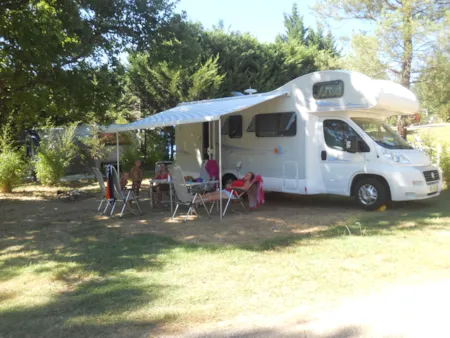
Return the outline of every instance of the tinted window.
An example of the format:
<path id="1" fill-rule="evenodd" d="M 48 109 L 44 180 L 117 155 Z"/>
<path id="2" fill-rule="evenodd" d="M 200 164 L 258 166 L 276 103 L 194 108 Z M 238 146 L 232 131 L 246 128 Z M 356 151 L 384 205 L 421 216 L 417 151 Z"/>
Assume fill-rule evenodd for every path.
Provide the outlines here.
<path id="1" fill-rule="evenodd" d="M 241 138 L 242 136 L 242 116 L 238 115 L 234 115 L 236 116 L 230 116 L 228 120 L 229 129 L 229 133 L 228 134 L 230 138 Z"/>
<path id="2" fill-rule="evenodd" d="M 342 97 L 344 93 L 344 85 L 343 81 L 339 80 L 334 81 L 324 82 L 317 83 L 313 85 L 313 97 L 318 100 L 320 99 L 337 98 Z"/>
<path id="3" fill-rule="evenodd" d="M 255 131 L 257 137 L 274 137 L 295 136 L 297 127 L 296 121 L 296 117 L 295 113 L 272 113 L 270 114 L 260 114 L 255 116 Z"/>
<path id="4" fill-rule="evenodd" d="M 339 150 L 344 151 L 346 150 L 346 141 L 350 139 L 351 136 L 357 136 L 359 140 L 359 138 L 357 133 L 348 124 L 343 121 L 339 120 L 325 120 L 323 124 L 325 141 L 328 147 Z"/>
<path id="5" fill-rule="evenodd" d="M 221 130 L 222 135 L 227 135 L 231 138 L 241 138 L 242 136 L 242 116 L 238 115 L 233 115 L 235 116 L 230 116 L 225 119 Z"/>

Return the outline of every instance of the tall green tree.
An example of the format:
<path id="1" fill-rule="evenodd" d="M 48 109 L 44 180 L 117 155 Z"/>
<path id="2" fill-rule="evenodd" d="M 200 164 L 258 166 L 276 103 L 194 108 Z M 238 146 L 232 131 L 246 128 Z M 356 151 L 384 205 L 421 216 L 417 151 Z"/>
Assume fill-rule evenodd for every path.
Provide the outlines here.
<path id="1" fill-rule="evenodd" d="M 378 41 L 377 53 L 371 57 L 385 67 L 388 72 L 405 87 L 409 88 L 414 75 L 421 71 L 424 65 L 421 61 L 436 41 L 436 37 L 442 29 L 445 17 L 450 9 L 449 1 L 429 0 L 406 0 L 402 1 L 392 0 L 318 0 L 315 11 L 325 18 L 333 18 L 338 20 L 351 19 L 371 22 L 376 26 L 375 35 Z M 368 48 L 366 55 L 373 53 L 373 48 Z M 360 49 L 360 53 L 365 52 Z M 359 33 L 356 38 L 360 37 Z"/>
<path id="2" fill-rule="evenodd" d="M 380 79 L 388 79 L 389 75 L 388 66 L 381 59 L 380 54 L 380 44 L 377 37 L 364 34 L 357 34 L 351 40 L 351 46 L 349 54 L 341 58 L 340 61 L 342 68 L 361 72 L 373 78 Z"/>
<path id="3" fill-rule="evenodd" d="M 296 41 L 300 43 L 305 44 L 307 39 L 308 29 L 304 23 L 304 18 L 299 12 L 298 7 L 296 3 L 294 3 L 291 10 L 291 13 L 284 13 L 284 21 L 285 33 L 278 35 L 277 40 L 285 42 L 292 41 Z"/>
<path id="4" fill-rule="evenodd" d="M 126 92 L 121 110 L 131 119 L 142 117 L 162 111 L 175 106 L 180 102 L 228 96 L 234 91 L 243 91 L 251 86 L 261 92 L 273 90 L 302 75 L 319 70 L 336 68 L 337 64 L 337 53 L 333 36 L 318 28 L 317 35 L 311 35 L 308 44 L 304 40 L 308 36 L 305 29 L 301 39 L 295 38 L 295 34 L 291 34 L 289 39 L 279 39 L 274 43 L 262 43 L 249 34 L 225 30 L 223 22 L 211 30 L 204 30 L 201 25 L 187 21 L 184 14 L 174 16 L 170 22 L 173 28 L 171 32 L 158 48 L 149 50 L 144 53 L 131 53 L 124 87 Z M 153 147 L 157 142 L 162 142 L 165 148 L 172 148 L 174 139 L 173 129 L 167 128 L 161 132 L 147 134 L 148 146 Z M 293 20 L 287 20 L 287 31 L 294 26 L 302 26 L 294 22 L 301 19 L 294 6 Z M 307 32 L 315 32 L 311 29 Z"/>
<path id="5" fill-rule="evenodd" d="M 129 95 L 139 98 L 140 104 L 140 111 L 143 117 L 151 115 L 173 107 L 181 102 L 199 100 L 217 97 L 224 75 L 219 74 L 218 57 L 208 59 L 205 63 L 199 63 L 186 67 L 164 61 L 156 61 L 151 58 L 145 53 L 131 54 L 129 60 L 130 64 L 127 75 L 129 79 Z M 174 131 L 172 127 L 167 127 L 160 131 L 156 131 L 157 136 L 148 133 L 144 134 L 154 143 L 155 137 L 164 143 L 164 147 L 169 150 L 166 152 L 171 155 L 173 160 L 174 135 Z"/>
<path id="6" fill-rule="evenodd" d="M 374 53 L 375 42 L 370 40 L 372 48 L 364 48 L 364 43 L 369 38 L 363 39 L 358 33 L 353 39 L 357 39 L 358 51 L 354 55 L 361 58 L 360 60 L 367 60 L 367 65 L 374 65 L 378 68 L 384 68 L 387 74 L 407 88 L 410 88 L 412 82 L 425 67 L 423 61 L 426 55 L 436 42 L 438 33 L 445 28 L 446 17 L 449 11 L 449 2 L 444 0 L 318 0 L 315 10 L 324 18 L 333 18 L 338 20 L 349 19 L 368 21 L 375 25 L 375 35 L 378 43 L 376 53 Z M 406 123 L 400 116 L 397 121 L 397 127 L 400 134 L 406 138 Z M 363 62 L 357 61 L 353 65 L 360 66 Z M 380 77 L 383 77 L 383 72 L 380 72 Z"/>
<path id="7" fill-rule="evenodd" d="M 414 87 L 422 103 L 422 106 L 427 108 L 430 114 L 434 114 L 440 116 L 445 122 L 450 122 L 450 44 L 447 42 L 450 41 L 450 30 L 446 30 L 442 32 L 439 41 L 439 48 L 434 49 L 427 57 L 426 62 L 427 68 L 423 71 Z M 447 19 L 450 23 L 450 14 Z"/>
<path id="8" fill-rule="evenodd" d="M 105 116 L 109 104 L 117 96 L 118 80 L 116 73 L 120 67 L 116 60 L 118 53 L 126 47 L 137 49 L 153 48 L 166 32 L 174 4 L 168 0 L 68 0 L 64 1 L 46 0 L 7 0 L 0 3 L 0 125 L 12 116 L 17 127 L 31 126 L 37 123 L 44 123 L 49 119 L 58 124 L 81 119 L 85 121 L 87 116 Z"/>

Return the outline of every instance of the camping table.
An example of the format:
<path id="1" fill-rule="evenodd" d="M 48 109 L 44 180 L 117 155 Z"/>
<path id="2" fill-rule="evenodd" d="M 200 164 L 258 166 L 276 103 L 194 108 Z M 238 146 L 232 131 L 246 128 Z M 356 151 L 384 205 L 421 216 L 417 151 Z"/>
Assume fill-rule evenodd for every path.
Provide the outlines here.
<path id="1" fill-rule="evenodd" d="M 186 186 L 189 188 L 196 187 L 204 185 L 206 185 L 210 184 L 215 185 L 219 184 L 219 181 L 217 180 L 212 180 L 212 181 L 194 182 L 186 182 Z"/>
<path id="2" fill-rule="evenodd" d="M 186 186 L 191 187 L 199 186 L 204 185 L 213 184 L 217 184 L 220 182 L 217 180 L 215 180 L 213 181 L 194 182 L 186 182 Z"/>
<path id="3" fill-rule="evenodd" d="M 168 179 L 151 179 L 152 180 L 149 180 L 150 189 L 149 187 L 150 200 L 150 204 L 152 208 L 154 207 L 153 196 L 153 192 L 154 194 L 153 188 L 157 186 L 159 184 L 169 184 L 169 188 L 170 202 L 171 212 L 173 212 L 173 181 L 172 181 Z M 214 181 L 194 182 L 186 182 L 185 184 L 188 188 L 202 186 L 202 185 L 213 184 L 219 184 L 219 180 L 212 180 Z"/>

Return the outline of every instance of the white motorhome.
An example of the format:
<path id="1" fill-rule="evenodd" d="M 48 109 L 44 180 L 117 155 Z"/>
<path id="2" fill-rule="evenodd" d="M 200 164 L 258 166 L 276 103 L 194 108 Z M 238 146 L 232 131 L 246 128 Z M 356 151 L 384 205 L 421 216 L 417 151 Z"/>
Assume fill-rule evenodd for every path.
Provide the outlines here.
<path id="1" fill-rule="evenodd" d="M 222 160 L 222 170 L 224 182 L 250 170 L 264 178 L 264 190 L 296 194 L 330 194 L 355 197 L 358 203 L 366 209 L 374 210 L 389 200 L 398 201 L 418 200 L 438 196 L 442 189 L 441 172 L 423 152 L 414 149 L 383 121 L 387 116 L 416 113 L 419 107 L 416 96 L 409 90 L 394 82 L 372 79 L 358 72 L 342 71 L 320 71 L 300 77 L 272 92 L 191 103 L 214 109 L 218 107 L 233 107 L 233 113 L 221 116 Z M 186 175 L 198 176 L 203 159 L 217 158 L 218 140 L 217 124 L 210 122 L 176 125 L 176 161 L 183 169 Z"/>

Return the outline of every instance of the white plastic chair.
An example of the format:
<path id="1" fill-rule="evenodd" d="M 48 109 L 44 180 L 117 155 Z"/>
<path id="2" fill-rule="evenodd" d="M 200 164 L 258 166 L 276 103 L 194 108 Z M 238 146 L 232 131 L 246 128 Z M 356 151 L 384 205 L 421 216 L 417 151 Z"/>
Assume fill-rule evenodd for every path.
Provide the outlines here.
<path id="1" fill-rule="evenodd" d="M 98 168 L 92 167 L 95 176 L 99 184 L 101 195 L 102 193 L 102 198 L 100 202 L 98 209 L 99 212 L 104 202 L 106 202 L 107 204 L 104 212 L 101 213 L 103 214 L 105 213 L 108 206 L 108 200 L 106 198 L 106 189 L 104 180 L 102 175 Z"/>
<path id="2" fill-rule="evenodd" d="M 225 215 L 228 209 L 229 205 L 232 200 L 234 201 L 238 201 L 241 205 L 246 213 L 248 213 L 248 212 L 244 204 L 243 198 L 244 196 L 255 183 L 255 181 L 253 181 L 247 189 L 243 189 L 236 187 L 231 188 L 231 192 L 229 197 L 228 198 L 224 198 L 222 199 L 227 200 L 227 202 L 224 210 L 222 216 L 226 216 Z M 217 201 L 213 201 L 210 211 L 211 212 L 212 211 L 214 206 Z"/>
<path id="3" fill-rule="evenodd" d="M 169 171 L 173 185 L 176 195 L 177 204 L 174 212 L 171 219 L 174 219 L 180 205 L 188 206 L 188 211 L 185 217 L 184 222 L 186 222 L 188 217 L 192 214 L 193 210 L 195 210 L 194 203 L 199 196 L 201 203 L 204 207 L 209 217 L 210 217 L 210 213 L 207 208 L 200 193 L 191 193 L 188 189 L 181 168 L 178 166 L 172 166 L 174 167 L 169 167 Z"/>
<path id="4" fill-rule="evenodd" d="M 115 200 L 113 201 L 112 208 L 110 215 L 111 216 L 113 215 L 115 207 L 118 202 L 123 204 L 123 205 L 120 215 L 121 218 L 126 208 L 133 214 L 137 214 L 131 206 L 131 202 L 134 201 L 137 207 L 139 215 L 143 215 L 139 203 L 139 201 L 131 189 L 122 190 L 120 184 L 119 176 L 115 168 L 112 166 L 112 172 L 114 188 L 115 194 L 117 195 Z"/>

